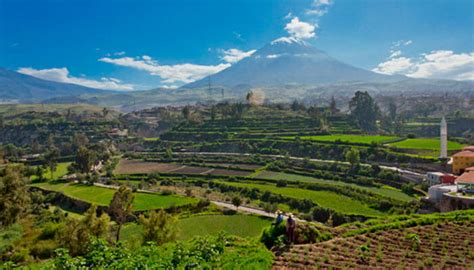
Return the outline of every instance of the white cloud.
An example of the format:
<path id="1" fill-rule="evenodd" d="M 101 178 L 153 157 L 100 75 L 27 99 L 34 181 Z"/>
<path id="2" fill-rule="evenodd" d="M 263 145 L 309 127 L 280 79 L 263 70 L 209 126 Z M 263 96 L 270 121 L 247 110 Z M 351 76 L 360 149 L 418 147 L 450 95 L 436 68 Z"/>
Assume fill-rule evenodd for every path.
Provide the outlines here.
<path id="1" fill-rule="evenodd" d="M 386 74 L 402 74 L 410 77 L 419 78 L 447 79 L 460 80 L 474 80 L 474 53 L 461 53 L 457 54 L 450 50 L 439 50 L 423 54 L 418 59 L 412 59 L 404 57 L 400 57 L 391 59 L 378 65 L 373 71 Z"/>
<path id="2" fill-rule="evenodd" d="M 404 45 L 407 46 L 411 44 L 412 44 L 412 40 L 409 40 L 405 42 Z"/>
<path id="3" fill-rule="evenodd" d="M 273 54 L 271 55 L 267 55 L 266 58 L 271 59 L 275 59 L 281 56 L 282 55 L 277 54 Z"/>
<path id="4" fill-rule="evenodd" d="M 70 75 L 68 69 L 64 67 L 62 68 L 40 69 L 40 70 L 28 67 L 18 68 L 18 72 L 36 77 L 41 79 L 65 83 L 75 84 L 93 88 L 101 89 L 118 90 L 133 90 L 133 84 L 124 84 L 119 80 L 114 78 L 110 78 L 102 77 L 101 80 L 95 80 L 83 78 L 74 77 Z"/>
<path id="5" fill-rule="evenodd" d="M 320 17 L 325 15 L 328 11 L 328 6 L 329 6 L 334 2 L 330 0 L 314 0 L 311 5 L 311 8 L 306 10 L 306 14 L 309 15 L 314 15 Z"/>
<path id="6" fill-rule="evenodd" d="M 190 63 L 171 65 L 161 65 L 150 57 L 145 55 L 139 58 L 126 57 L 118 58 L 114 58 L 104 57 L 99 59 L 99 61 L 125 67 L 146 71 L 153 75 L 159 76 L 162 80 L 163 83 L 172 84 L 177 83 L 189 83 L 203 78 L 207 76 L 219 72 L 231 66 L 227 62 L 226 64 L 222 63 L 217 65 L 212 65 L 208 66 L 204 65 L 188 64 Z"/>
<path id="7" fill-rule="evenodd" d="M 387 74 L 407 74 L 411 68 L 412 68 L 413 64 L 410 58 L 402 57 L 397 57 L 399 58 L 394 58 L 379 64 L 377 67 L 372 70 L 373 71 L 378 73 Z"/>
<path id="8" fill-rule="evenodd" d="M 120 56 L 125 55 L 125 52 L 123 51 L 119 51 L 121 52 L 115 52 L 114 55 L 116 56 Z"/>
<path id="9" fill-rule="evenodd" d="M 234 49 L 222 50 L 221 52 L 223 56 L 222 55 L 221 59 L 228 63 L 235 63 L 243 59 L 244 58 L 251 56 L 256 50 L 251 50 L 247 52 L 242 51 L 238 49 L 236 49 L 232 48 Z"/>
<path id="10" fill-rule="evenodd" d="M 401 56 L 402 53 L 401 50 L 392 50 L 391 49 L 389 58 L 393 58 Z"/>
<path id="11" fill-rule="evenodd" d="M 290 12 L 283 18 L 285 19 L 289 19 L 293 17 L 293 16 L 292 12 Z"/>
<path id="12" fill-rule="evenodd" d="M 315 31 L 315 30 L 318 26 L 317 24 L 313 25 L 309 23 L 300 21 L 298 17 L 294 17 L 285 27 L 285 29 L 290 35 L 290 36 L 300 40 L 308 39 L 316 36 Z"/>

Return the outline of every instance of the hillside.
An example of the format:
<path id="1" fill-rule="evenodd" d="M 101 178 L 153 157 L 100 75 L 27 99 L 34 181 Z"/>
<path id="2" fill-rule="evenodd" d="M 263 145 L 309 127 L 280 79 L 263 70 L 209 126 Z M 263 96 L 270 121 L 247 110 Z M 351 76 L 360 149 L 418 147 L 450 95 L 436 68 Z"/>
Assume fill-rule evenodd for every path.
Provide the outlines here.
<path id="1" fill-rule="evenodd" d="M 65 96 L 78 96 L 84 94 L 92 94 L 96 95 L 110 93 L 110 91 L 102 90 L 76 85 L 44 80 L 27 75 L 1 68 L 0 69 L 0 100 L 12 100 L 27 101 L 42 100 L 50 98 Z"/>

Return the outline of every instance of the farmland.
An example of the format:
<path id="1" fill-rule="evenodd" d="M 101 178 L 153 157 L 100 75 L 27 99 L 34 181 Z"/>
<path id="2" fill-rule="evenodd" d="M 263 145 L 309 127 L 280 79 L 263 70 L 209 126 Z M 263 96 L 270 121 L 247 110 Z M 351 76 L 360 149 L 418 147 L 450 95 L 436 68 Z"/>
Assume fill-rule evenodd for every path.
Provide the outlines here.
<path id="1" fill-rule="evenodd" d="M 434 150 L 438 150 L 440 146 L 440 142 L 439 139 L 422 138 L 419 138 L 415 139 L 407 139 L 399 142 L 391 143 L 389 145 L 397 148 L 408 149 L 415 149 Z M 462 149 L 463 145 L 459 143 L 451 141 L 448 141 L 448 150 L 458 150 Z"/>
<path id="2" fill-rule="evenodd" d="M 224 232 L 241 237 L 250 238 L 259 236 L 264 228 L 270 225 L 271 220 L 257 216 L 243 215 L 221 215 L 216 214 L 212 215 L 201 215 L 183 218 L 178 220 L 177 226 L 178 228 L 178 239 L 183 240 L 189 240 L 196 236 L 217 236 L 220 232 Z M 124 230 L 123 239 L 128 240 L 140 235 L 141 226 L 134 224 L 129 224 Z"/>
<path id="3" fill-rule="evenodd" d="M 46 169 L 43 173 L 43 178 L 47 179 L 48 180 L 54 180 L 58 179 L 67 174 L 68 170 L 67 169 L 71 162 L 60 162 L 62 163 L 58 163 L 56 170 L 53 173 L 51 178 L 51 172 L 49 168 Z M 34 175 L 30 178 L 33 180 L 37 179 L 37 177 L 38 176 Z"/>
<path id="4" fill-rule="evenodd" d="M 291 198 L 306 199 L 310 200 L 319 205 L 347 214 L 369 216 L 380 216 L 384 214 L 379 211 L 375 210 L 355 200 L 332 192 L 307 190 L 287 187 L 277 187 L 273 185 L 264 184 L 234 183 L 226 183 L 233 186 L 241 187 L 256 188 L 265 191 L 269 191 L 276 194 L 280 194 Z"/>
<path id="5" fill-rule="evenodd" d="M 52 183 L 40 183 L 38 184 L 34 184 L 33 186 L 52 191 L 60 192 L 70 197 L 94 204 L 107 206 L 112 199 L 115 190 L 106 188 L 76 184 Z M 133 209 L 137 211 L 165 208 L 172 206 L 177 206 L 195 203 L 197 200 L 190 198 L 181 197 L 172 195 L 165 196 L 145 193 L 135 193 L 135 199 L 133 205 Z"/>
<path id="6" fill-rule="evenodd" d="M 336 134 L 334 135 L 308 136 L 304 136 L 298 137 L 302 140 L 305 140 L 325 142 L 334 142 L 338 141 L 342 142 L 353 143 L 367 144 L 376 143 L 381 143 L 381 144 L 392 141 L 402 139 L 395 136 L 387 136 L 377 135 L 373 136 L 369 135 L 362 135 L 340 134 Z M 296 137 L 283 137 L 289 139 L 293 139 Z"/>
<path id="7" fill-rule="evenodd" d="M 325 268 L 329 267 L 354 268 L 394 268 L 402 266 L 410 269 L 438 267 L 443 268 L 458 268 L 466 269 L 472 267 L 473 263 L 474 233 L 472 215 L 465 218 L 456 218 L 452 216 L 434 223 L 428 223 L 427 225 L 411 226 L 407 228 L 401 228 L 394 223 L 394 229 L 386 229 L 352 236 L 336 238 L 319 244 L 297 245 L 278 256 L 274 263 L 273 269 L 300 268 Z"/>

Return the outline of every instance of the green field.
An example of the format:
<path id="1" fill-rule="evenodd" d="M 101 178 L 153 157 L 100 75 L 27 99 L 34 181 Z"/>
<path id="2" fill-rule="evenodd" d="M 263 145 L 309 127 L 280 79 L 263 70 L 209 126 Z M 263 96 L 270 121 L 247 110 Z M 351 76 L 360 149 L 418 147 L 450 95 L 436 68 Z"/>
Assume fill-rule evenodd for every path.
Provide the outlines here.
<path id="1" fill-rule="evenodd" d="M 377 217 L 385 214 L 377 210 L 370 208 L 361 202 L 345 196 L 328 191 L 316 191 L 296 188 L 288 187 L 276 187 L 275 185 L 263 184 L 232 182 L 221 182 L 230 185 L 240 187 L 256 188 L 263 191 L 269 191 L 275 194 L 280 194 L 287 197 L 298 199 L 307 199 L 312 201 L 320 206 L 332 209 L 341 213 Z"/>
<path id="2" fill-rule="evenodd" d="M 62 163 L 58 163 L 57 168 L 53 173 L 53 177 L 51 179 L 51 176 L 50 169 L 48 168 L 44 171 L 43 176 L 45 179 L 50 180 L 56 180 L 63 176 L 67 174 L 68 170 L 67 169 L 71 162 L 60 162 Z M 31 180 L 33 180 L 37 179 L 37 176 L 35 175 L 34 174 L 31 178 Z"/>
<path id="3" fill-rule="evenodd" d="M 352 143 L 356 143 L 369 144 L 373 142 L 382 143 L 394 140 L 399 139 L 399 137 L 393 136 L 371 135 L 362 135 L 340 134 L 334 134 L 336 135 L 331 135 L 309 136 L 301 136 L 300 139 L 303 140 L 308 140 L 328 142 L 334 142 L 338 140 L 343 142 Z M 289 139 L 293 139 L 296 137 L 283 137 Z"/>
<path id="4" fill-rule="evenodd" d="M 93 186 L 89 186 L 80 184 L 52 183 L 44 182 L 46 183 L 38 183 L 32 185 L 45 189 L 60 192 L 70 197 L 74 198 L 98 205 L 109 205 L 115 191 L 114 189 L 105 188 Z M 135 197 L 133 205 L 134 210 L 139 211 L 163 208 L 174 206 L 179 206 L 189 204 L 196 203 L 198 199 L 169 195 L 165 196 L 161 195 L 144 193 L 134 193 Z"/>
<path id="5" fill-rule="evenodd" d="M 274 172 L 268 173 L 268 171 L 262 171 L 255 175 L 255 177 L 265 179 L 277 180 L 294 181 L 298 181 L 302 182 L 311 183 L 332 184 L 340 186 L 349 186 L 372 192 L 379 195 L 406 202 L 416 199 L 397 189 L 392 187 L 385 186 L 379 187 L 371 187 L 363 186 L 355 184 L 338 181 L 321 179 L 308 176 L 306 176 L 281 172 Z"/>
<path id="6" fill-rule="evenodd" d="M 390 146 L 391 146 L 404 149 L 418 149 L 435 150 L 439 150 L 440 148 L 440 141 L 439 139 L 427 138 L 418 138 L 414 139 L 407 139 L 399 142 L 391 143 Z M 458 150 L 462 149 L 463 145 L 459 143 L 451 141 L 448 141 L 448 150 Z"/>
<path id="7" fill-rule="evenodd" d="M 271 224 L 272 220 L 256 216 L 248 215 L 207 215 L 195 216 L 178 220 L 177 224 L 178 230 L 178 240 L 188 240 L 196 236 L 217 236 L 222 231 L 232 235 L 236 235 L 242 237 L 255 237 L 260 235 L 263 229 Z M 127 240 L 137 238 L 137 236 L 141 235 L 142 229 L 140 225 L 133 223 L 129 223 L 123 228 L 121 236 L 121 240 Z"/>

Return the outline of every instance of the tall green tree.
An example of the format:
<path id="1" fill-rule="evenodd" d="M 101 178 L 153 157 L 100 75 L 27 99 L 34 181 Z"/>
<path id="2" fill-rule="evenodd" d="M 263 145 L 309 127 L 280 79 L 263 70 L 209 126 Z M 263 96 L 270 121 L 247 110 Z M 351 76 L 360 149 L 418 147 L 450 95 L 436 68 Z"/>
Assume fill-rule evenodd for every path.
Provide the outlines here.
<path id="1" fill-rule="evenodd" d="M 72 255 L 82 255 L 86 253 L 90 245 L 91 237 L 104 238 L 109 237 L 110 231 L 110 218 L 106 213 L 102 213 L 99 217 L 97 214 L 97 206 L 93 205 L 84 213 L 83 219 L 68 219 L 62 232 L 60 235 L 59 240 L 63 246 L 67 248 Z"/>
<path id="2" fill-rule="evenodd" d="M 96 160 L 95 159 L 96 155 L 95 154 L 92 150 L 86 149 L 88 148 L 81 146 L 78 150 L 76 154 L 76 157 L 74 165 L 76 169 L 77 169 L 82 173 L 84 173 L 89 174 Z"/>
<path id="3" fill-rule="evenodd" d="M 185 106 L 182 110 L 182 114 L 184 118 L 188 121 L 190 120 L 191 116 L 191 110 L 189 106 Z"/>
<path id="4" fill-rule="evenodd" d="M 366 92 L 357 91 L 354 96 L 351 100 L 349 104 L 349 108 L 351 113 L 351 117 L 356 126 L 361 129 L 368 132 L 372 132 L 377 130 L 377 126 L 376 121 L 380 114 L 380 110 L 378 106 L 369 94 Z"/>
<path id="5" fill-rule="evenodd" d="M 354 148 L 352 148 L 345 153 L 345 157 L 346 161 L 350 163 L 352 167 L 354 167 L 360 163 L 360 154 L 358 150 Z"/>
<path id="6" fill-rule="evenodd" d="M 115 193 L 111 202 L 109 206 L 109 212 L 117 223 L 116 241 L 118 242 L 120 238 L 120 232 L 123 225 L 127 220 L 128 216 L 132 215 L 132 205 L 134 200 L 134 196 L 132 191 L 128 186 L 122 185 Z"/>
<path id="7" fill-rule="evenodd" d="M 17 167 L 11 167 L 6 167 L 2 176 L 0 176 L 0 226 L 8 226 L 14 223 L 23 215 L 27 212 L 29 206 L 30 200 L 26 183 L 26 180 L 21 173 L 21 169 Z"/>
<path id="8" fill-rule="evenodd" d="M 336 114 L 338 111 L 336 101 L 333 95 L 331 98 L 331 99 L 329 108 L 332 114 Z"/>
<path id="9" fill-rule="evenodd" d="M 155 211 L 150 212 L 149 216 L 140 215 L 139 219 L 140 223 L 143 227 L 143 243 L 150 242 L 150 241 L 155 242 L 159 245 L 176 240 L 176 234 L 177 236 L 176 218 L 171 215 L 167 213 L 162 209 L 157 212 Z"/>
<path id="10" fill-rule="evenodd" d="M 53 180 L 54 172 L 55 172 L 57 168 L 59 155 L 59 151 L 57 148 L 53 147 L 46 155 L 45 157 L 45 161 L 47 166 L 50 170 L 50 179 Z"/>

